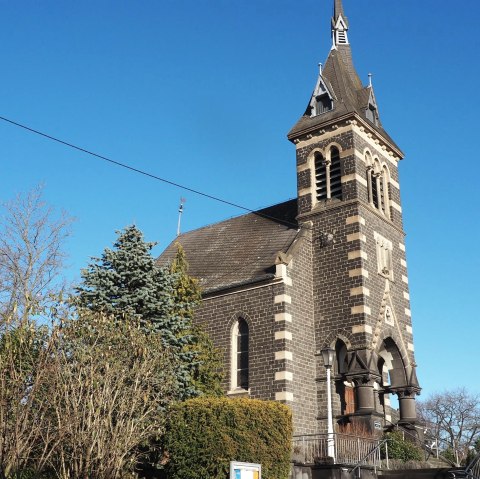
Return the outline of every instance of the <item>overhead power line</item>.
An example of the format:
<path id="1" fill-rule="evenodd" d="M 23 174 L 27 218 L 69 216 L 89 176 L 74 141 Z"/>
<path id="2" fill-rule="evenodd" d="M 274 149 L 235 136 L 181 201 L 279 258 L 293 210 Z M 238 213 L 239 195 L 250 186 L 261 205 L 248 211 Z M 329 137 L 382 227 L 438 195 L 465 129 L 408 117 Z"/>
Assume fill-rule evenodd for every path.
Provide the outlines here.
<path id="1" fill-rule="evenodd" d="M 252 209 L 221 198 L 186 186 L 181 184 L 156 175 L 110 158 L 56 137 L 7 118 L 0 115 L 0 119 L 8 123 L 40 136 L 99 159 L 109 163 L 128 170 L 150 178 L 209 199 L 255 214 L 261 217 L 275 221 L 298 228 L 298 224 L 293 223 Z"/>

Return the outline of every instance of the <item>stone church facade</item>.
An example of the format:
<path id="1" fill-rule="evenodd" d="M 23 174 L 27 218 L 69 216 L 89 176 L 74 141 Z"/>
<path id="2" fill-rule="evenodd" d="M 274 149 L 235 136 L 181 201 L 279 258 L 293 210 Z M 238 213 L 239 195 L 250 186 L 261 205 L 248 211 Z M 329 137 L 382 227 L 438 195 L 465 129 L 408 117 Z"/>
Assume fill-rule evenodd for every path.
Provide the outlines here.
<path id="1" fill-rule="evenodd" d="M 296 199 L 183 234 L 177 239 L 185 249 L 190 265 L 190 274 L 198 278 L 203 289 L 203 300 L 195 318 L 205 329 L 224 354 L 226 394 L 232 397 L 244 396 L 280 401 L 291 406 L 296 434 L 312 434 L 327 431 L 326 376 L 321 351 L 327 347 L 336 350 L 332 375 L 333 413 L 337 430 L 347 431 L 358 423 L 372 429 L 397 421 L 415 423 L 415 396 L 421 390 L 416 376 L 398 166 L 404 155 L 382 126 L 372 85 L 363 86 L 353 65 L 348 35 L 349 24 L 340 0 L 335 0 L 332 22 L 332 46 L 305 113 L 289 132 L 288 139 L 295 145 L 298 195 Z M 398 396 L 400 413 L 392 415 L 388 398 L 393 394 Z M 173 242 L 162 255 L 160 261 L 170 259 L 174 250 Z"/>

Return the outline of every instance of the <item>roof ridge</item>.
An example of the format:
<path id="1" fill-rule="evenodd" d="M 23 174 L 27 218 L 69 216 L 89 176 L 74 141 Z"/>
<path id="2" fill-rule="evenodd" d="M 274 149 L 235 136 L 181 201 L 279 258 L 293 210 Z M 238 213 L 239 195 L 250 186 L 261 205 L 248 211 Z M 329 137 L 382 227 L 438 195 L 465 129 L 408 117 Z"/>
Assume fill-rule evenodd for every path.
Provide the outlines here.
<path id="1" fill-rule="evenodd" d="M 272 204 L 268 206 L 241 214 L 228 217 L 224 219 L 216 221 L 212 223 L 190 230 L 180 234 L 174 241 L 179 239 L 184 236 L 194 231 L 199 231 L 216 226 L 224 222 L 234 220 L 251 215 L 255 215 L 268 220 L 276 221 L 283 224 L 287 223 L 290 224 L 290 223 L 281 218 L 270 217 L 261 214 L 261 212 L 272 208 L 292 202 L 296 201 L 298 199 L 295 197 L 281 202 Z"/>

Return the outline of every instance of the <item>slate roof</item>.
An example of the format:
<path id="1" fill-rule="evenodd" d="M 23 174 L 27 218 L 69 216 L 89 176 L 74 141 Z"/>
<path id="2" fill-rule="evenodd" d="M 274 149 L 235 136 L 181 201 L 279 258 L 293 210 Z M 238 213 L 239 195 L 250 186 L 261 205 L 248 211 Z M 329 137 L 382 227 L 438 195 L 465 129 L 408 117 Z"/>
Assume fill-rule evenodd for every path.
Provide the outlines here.
<path id="1" fill-rule="evenodd" d="M 296 221 L 297 209 L 297 200 L 295 199 L 251 213 L 230 219 L 182 234 L 172 242 L 157 260 L 161 264 L 165 264 L 173 258 L 176 250 L 175 243 L 179 241 L 186 253 L 190 275 L 199 279 L 204 294 L 232 287 L 273 278 L 275 270 L 275 260 L 279 252 L 286 252 L 298 235 L 298 225 Z"/>

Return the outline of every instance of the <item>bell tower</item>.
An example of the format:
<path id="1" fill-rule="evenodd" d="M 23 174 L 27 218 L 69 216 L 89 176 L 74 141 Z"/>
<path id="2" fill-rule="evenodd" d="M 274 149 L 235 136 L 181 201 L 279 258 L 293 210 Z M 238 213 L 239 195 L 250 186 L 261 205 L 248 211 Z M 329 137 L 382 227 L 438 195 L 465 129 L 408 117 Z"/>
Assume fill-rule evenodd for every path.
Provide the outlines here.
<path id="1" fill-rule="evenodd" d="M 333 384 L 334 420 L 339 428 L 351 428 L 358 423 L 373 429 L 399 421 L 408 424 L 415 424 L 415 396 L 421 391 L 416 375 L 406 259 L 398 167 L 404 155 L 383 127 L 371 79 L 364 86 L 354 67 L 348 34 L 349 25 L 341 0 L 335 0 L 331 25 L 332 45 L 324 66 L 320 68 L 313 92 L 304 114 L 289 132 L 288 137 L 296 146 L 298 202 L 298 222 L 312 229 L 313 267 L 313 285 L 318 411 L 326 411 L 326 385 L 321 350 L 330 347 L 336 351 L 336 360 L 333 370 Z M 398 415 L 390 406 L 391 395 L 397 395 L 399 403 Z M 326 416 L 319 412 L 320 429 L 326 429 Z"/>

